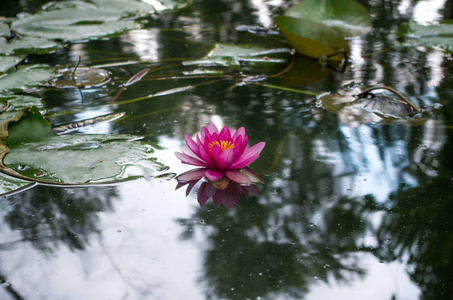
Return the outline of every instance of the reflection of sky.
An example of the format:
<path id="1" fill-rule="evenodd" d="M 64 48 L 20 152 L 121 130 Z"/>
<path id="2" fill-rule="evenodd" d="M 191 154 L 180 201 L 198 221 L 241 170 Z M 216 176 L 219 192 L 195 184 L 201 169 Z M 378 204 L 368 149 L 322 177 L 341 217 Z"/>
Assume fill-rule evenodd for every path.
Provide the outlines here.
<path id="1" fill-rule="evenodd" d="M 343 284 L 332 281 L 327 284 L 320 280 L 318 284 L 311 286 L 310 292 L 306 295 L 305 299 L 310 300 L 316 300 L 320 299 L 325 300 L 352 299 L 393 299 L 392 297 L 399 299 L 419 299 L 420 293 L 419 289 L 409 278 L 405 265 L 397 261 L 388 264 L 380 263 L 373 255 L 366 253 L 358 253 L 357 258 L 363 267 L 367 270 L 367 274 L 363 279 L 359 279 L 355 281 L 351 281 L 347 284 Z"/>
<path id="2" fill-rule="evenodd" d="M 439 12 L 444 6 L 445 0 L 426 0 L 424 1 L 419 1 L 413 9 L 413 20 L 418 23 L 426 25 L 442 18 Z M 401 3 L 399 7 L 400 12 L 404 12 L 413 5 L 412 1 L 406 0 Z"/>

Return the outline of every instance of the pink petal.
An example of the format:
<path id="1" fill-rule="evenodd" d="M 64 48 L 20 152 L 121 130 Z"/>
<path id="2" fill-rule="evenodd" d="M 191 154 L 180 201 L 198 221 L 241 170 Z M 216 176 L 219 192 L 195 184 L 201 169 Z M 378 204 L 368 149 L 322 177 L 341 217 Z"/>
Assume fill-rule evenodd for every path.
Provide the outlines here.
<path id="1" fill-rule="evenodd" d="M 233 149 L 229 148 L 228 148 L 221 152 L 218 161 L 217 159 L 217 164 L 219 168 L 223 170 L 228 169 L 233 162 L 234 154 L 234 153 Z"/>
<path id="2" fill-rule="evenodd" d="M 248 192 L 257 197 L 259 197 L 259 193 L 257 188 L 256 185 L 253 184 L 249 186 L 244 186 L 244 187 Z"/>
<path id="3" fill-rule="evenodd" d="M 202 127 L 201 132 L 201 140 L 204 144 L 206 141 L 206 139 L 210 139 L 211 135 L 211 134 L 208 129 L 207 127 Z"/>
<path id="4" fill-rule="evenodd" d="M 184 163 L 196 166 L 209 167 L 205 162 L 196 158 L 195 158 L 183 153 L 175 152 L 175 155 Z"/>
<path id="5" fill-rule="evenodd" d="M 194 153 L 193 152 L 187 145 L 183 145 L 181 148 L 182 152 L 183 153 L 191 157 L 193 157 L 197 159 L 200 159 L 200 157 L 199 157 Z"/>
<path id="6" fill-rule="evenodd" d="M 242 137 L 242 141 L 245 137 L 245 129 L 246 128 L 242 127 L 238 129 L 233 133 L 231 134 L 233 134 L 232 138 L 234 141 L 237 137 L 241 136 Z"/>
<path id="7" fill-rule="evenodd" d="M 216 181 L 222 178 L 223 176 L 223 172 L 221 171 L 216 170 L 212 169 L 208 169 L 207 171 L 206 168 L 204 173 L 207 178 L 211 181 Z"/>
<path id="8" fill-rule="evenodd" d="M 189 135 L 185 134 L 185 141 L 187 145 L 192 152 L 199 157 L 200 157 L 200 153 L 199 152 L 197 143 L 192 139 Z"/>
<path id="9" fill-rule="evenodd" d="M 183 173 L 177 176 L 176 179 L 179 181 L 177 182 L 185 181 L 189 181 L 198 180 L 204 177 L 207 170 L 206 168 L 197 168 Z"/>
<path id="10" fill-rule="evenodd" d="M 219 131 L 215 124 L 212 121 L 208 126 L 207 128 L 211 134 L 215 133 L 219 134 Z"/>
<path id="11" fill-rule="evenodd" d="M 264 183 L 264 181 L 260 175 L 250 168 L 249 167 L 245 167 L 245 168 L 240 169 L 241 173 L 249 177 L 249 178 L 253 183 L 257 183 L 259 182 Z"/>
<path id="12" fill-rule="evenodd" d="M 223 127 L 219 135 L 219 140 L 227 140 L 231 138 L 231 134 L 229 129 L 226 125 L 225 127 Z"/>
<path id="13" fill-rule="evenodd" d="M 230 168 L 233 169 L 237 169 L 242 168 L 249 165 L 255 161 L 259 156 L 265 145 L 265 142 L 261 142 L 245 150 L 243 154 L 241 155 L 237 161 L 232 164 Z"/>
<path id="14" fill-rule="evenodd" d="M 238 170 L 226 170 L 225 173 L 226 177 L 233 181 L 244 185 L 251 184 L 252 182 L 249 177 L 243 174 Z"/>
<path id="15" fill-rule="evenodd" d="M 200 146 L 199 148 L 202 159 L 205 161 L 206 166 L 212 168 L 216 167 L 216 165 L 214 161 L 209 154 L 208 154 L 203 146 Z"/>
<path id="16" fill-rule="evenodd" d="M 211 156 L 213 160 L 216 167 L 219 168 L 220 168 L 219 163 L 220 165 L 220 157 L 222 153 L 222 151 L 219 145 L 217 145 L 217 144 L 213 146 L 211 150 Z"/>
<path id="17" fill-rule="evenodd" d="M 211 186 L 209 183 L 205 182 L 203 182 L 200 187 L 197 194 L 197 198 L 200 205 L 202 208 L 210 197 L 209 195 L 208 197 L 209 191 L 207 191 Z"/>

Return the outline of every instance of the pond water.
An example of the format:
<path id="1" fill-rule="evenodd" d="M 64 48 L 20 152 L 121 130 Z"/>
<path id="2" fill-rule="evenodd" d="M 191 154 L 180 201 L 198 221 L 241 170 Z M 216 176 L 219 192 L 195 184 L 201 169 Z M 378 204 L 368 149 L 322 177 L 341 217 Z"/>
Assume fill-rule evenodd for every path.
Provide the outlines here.
<path id="1" fill-rule="evenodd" d="M 82 128 L 70 134 L 134 134 L 155 145 L 154 155 L 159 162 L 168 167 L 144 178 L 107 186 L 59 187 L 41 185 L 3 197 L 0 202 L 0 299 L 451 299 L 453 295 L 453 226 L 452 222 L 453 146 L 453 58 L 438 48 L 401 48 L 393 32 L 402 22 L 415 21 L 425 24 L 451 17 L 451 1 L 360 1 L 371 13 L 373 30 L 365 35 L 348 39 L 351 49 L 350 62 L 344 72 L 311 70 L 303 81 L 272 76 L 285 68 L 285 63 L 268 66 L 241 63 L 239 69 L 211 68 L 212 75 L 198 75 L 199 68 L 183 62 L 201 59 L 218 43 L 264 45 L 273 49 L 290 48 L 279 34 L 258 34 L 237 27 L 242 25 L 270 27 L 273 17 L 281 14 L 296 2 L 279 0 L 268 1 L 219 0 L 215 1 L 195 1 L 182 11 L 148 16 L 143 27 L 101 40 L 73 42 L 52 53 L 27 56 L 28 64 L 43 63 L 53 66 L 73 67 L 81 60 L 81 66 L 102 68 L 112 73 L 112 79 L 103 85 L 78 89 L 47 86 L 26 92 L 46 101 L 47 119 L 55 126 L 122 111 L 127 117 Z M 267 143 L 260 157 L 251 167 L 263 177 L 265 183 L 256 185 L 261 196 L 242 197 L 239 204 L 231 209 L 214 205 L 211 200 L 201 208 L 197 201 L 197 185 L 187 197 L 185 188 L 174 190 L 177 183 L 173 176 L 192 168 L 179 162 L 174 154 L 184 143 L 184 133 L 194 136 L 211 121 L 234 128 L 245 127 L 251 145 L 263 141 Z M 341 91 L 361 84 L 392 86 L 424 111 L 415 120 L 397 119 L 389 120 L 362 109 L 334 109 L 316 99 L 315 94 Z M 0 15 L 11 17 L 24 12 L 33 13 L 40 7 L 33 1 L 3 1 Z M 133 76 L 148 67 L 148 73 L 140 80 L 128 86 L 116 97 L 121 87 Z"/>

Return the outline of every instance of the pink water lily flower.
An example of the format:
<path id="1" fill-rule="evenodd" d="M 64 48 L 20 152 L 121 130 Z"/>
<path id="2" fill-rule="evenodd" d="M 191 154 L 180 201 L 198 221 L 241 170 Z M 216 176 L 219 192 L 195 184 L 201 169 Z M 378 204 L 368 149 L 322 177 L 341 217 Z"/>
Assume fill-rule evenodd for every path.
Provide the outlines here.
<path id="1" fill-rule="evenodd" d="M 215 124 L 211 122 L 207 127 L 202 127 L 201 134 L 196 136 L 196 142 L 186 133 L 185 138 L 186 145 L 182 147 L 182 153 L 176 151 L 176 155 L 183 163 L 206 168 L 205 175 L 209 181 L 216 181 L 221 179 L 224 175 L 229 179 L 242 184 L 251 184 L 252 182 L 238 170 L 247 166 L 254 162 L 259 156 L 266 143 L 261 142 L 247 149 L 248 137 L 243 126 L 236 130 L 230 130 L 226 125 L 220 132 Z"/>

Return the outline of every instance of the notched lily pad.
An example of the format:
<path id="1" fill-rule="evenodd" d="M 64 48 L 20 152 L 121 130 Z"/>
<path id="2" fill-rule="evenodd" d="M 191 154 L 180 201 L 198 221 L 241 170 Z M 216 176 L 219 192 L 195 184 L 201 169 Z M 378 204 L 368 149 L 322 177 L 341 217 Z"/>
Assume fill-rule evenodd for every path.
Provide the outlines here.
<path id="1" fill-rule="evenodd" d="M 60 69 L 56 71 L 57 77 L 51 80 L 50 84 L 57 87 L 94 87 L 102 85 L 110 81 L 111 79 L 112 73 L 106 70 L 101 69 L 82 67 L 77 68 L 70 68 Z"/>
<path id="2" fill-rule="evenodd" d="M 6 38 L 0 37 L 0 54 L 10 55 L 11 54 L 25 54 L 32 53 L 43 54 L 57 49 L 61 47 L 61 44 L 51 40 L 43 38 L 37 37 L 23 36 L 21 37 L 17 37 L 9 41 Z"/>
<path id="3" fill-rule="evenodd" d="M 0 75 L 0 92 L 6 92 L 4 91 L 15 92 L 20 92 L 26 90 L 30 88 L 39 86 L 47 82 L 55 76 L 54 70 L 52 67 L 45 65 L 32 65 L 30 66 L 23 66 L 17 71 Z"/>
<path id="4" fill-rule="evenodd" d="M 130 135 L 71 135 L 57 136 L 51 130 L 51 126 L 42 116 L 36 107 L 30 107 L 23 110 L 15 117 L 7 120 L 1 124 L 0 138 L 1 171 L 14 177 L 25 180 L 49 183 L 70 184 L 82 184 L 116 182 L 153 174 L 157 170 L 162 169 L 163 165 L 159 163 L 153 155 L 154 150 L 149 144 L 138 141 L 139 137 Z"/>
<path id="5" fill-rule="evenodd" d="M 46 112 L 41 110 L 45 103 L 41 98 L 25 95 L 6 95 L 4 96 L 0 96 L 0 103 L 2 106 L 0 116 L 0 125 L 4 121 L 17 115 L 20 110 L 26 107 L 35 106 L 39 108 L 41 112 Z"/>
<path id="6" fill-rule="evenodd" d="M 0 55 L 0 73 L 6 72 L 6 71 L 20 63 L 24 58 L 26 56 L 6 56 Z"/>
<path id="7" fill-rule="evenodd" d="M 214 45 L 213 49 L 204 57 L 199 60 L 184 62 L 184 65 L 222 66 L 236 69 L 240 68 L 243 63 L 253 63 L 276 64 L 285 63 L 287 54 L 290 53 L 290 49 L 284 48 L 267 49 L 252 45 L 235 45 L 220 43 Z"/>
<path id="8" fill-rule="evenodd" d="M 110 35 L 130 29 L 137 28 L 137 23 L 132 20 L 122 20 L 124 12 L 113 8 L 101 7 L 91 3 L 79 1 L 65 1 L 58 3 L 53 3 L 44 7 L 38 13 L 26 16 L 15 21 L 11 24 L 11 28 L 15 30 L 22 35 L 32 37 L 37 37 L 55 40 L 72 40 L 95 39 L 108 35 Z"/>
<path id="9" fill-rule="evenodd" d="M 400 37 L 404 39 L 401 46 L 408 47 L 417 47 L 421 46 L 428 47 L 438 47 L 443 49 L 448 52 L 453 52 L 453 24 L 449 23 L 432 25 L 422 25 L 415 23 L 410 23 L 401 25 L 398 33 Z"/>
<path id="10" fill-rule="evenodd" d="M 342 60 L 345 55 L 337 55 L 340 53 L 349 53 L 349 46 L 343 36 L 335 30 L 323 24 L 309 20 L 285 16 L 284 16 L 274 18 L 274 21 L 280 29 L 285 37 L 298 53 L 317 59 L 326 56 L 332 60 Z"/>
<path id="11" fill-rule="evenodd" d="M 371 30 L 371 19 L 369 14 L 365 7 L 353 0 L 327 0 L 323 1 L 315 0 L 304 0 L 295 5 L 286 12 L 285 15 L 291 17 L 309 20 L 321 23 L 335 30 L 344 36 L 348 37 L 365 34 Z"/>
<path id="12" fill-rule="evenodd" d="M 385 122 L 393 120 L 410 119 L 415 117 L 420 110 L 411 103 L 404 101 L 393 93 L 385 92 L 393 89 L 386 87 L 380 87 L 378 86 L 374 88 L 366 87 L 356 87 L 335 93 L 327 93 L 319 95 L 317 101 L 317 106 L 337 113 L 342 121 L 348 123 L 374 123 Z"/>

